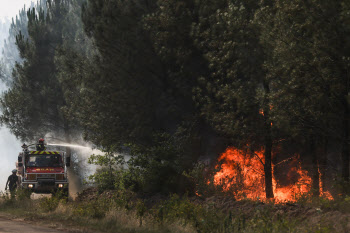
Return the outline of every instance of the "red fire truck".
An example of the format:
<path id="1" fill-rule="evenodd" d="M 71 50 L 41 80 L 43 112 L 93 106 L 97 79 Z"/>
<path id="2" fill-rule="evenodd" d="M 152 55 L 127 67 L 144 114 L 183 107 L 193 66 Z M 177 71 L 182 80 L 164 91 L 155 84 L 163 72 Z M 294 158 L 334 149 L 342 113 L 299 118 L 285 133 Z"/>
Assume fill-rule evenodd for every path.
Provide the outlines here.
<path id="1" fill-rule="evenodd" d="M 49 151 L 45 150 L 41 151 L 33 150 L 31 151 L 28 149 L 31 145 L 28 146 L 24 144 L 22 147 L 24 152 L 19 153 L 18 160 L 16 164 L 21 181 L 21 187 L 32 191 L 36 193 L 54 193 L 58 191 L 58 190 L 62 190 L 64 194 L 68 196 L 68 185 L 69 183 L 67 175 L 67 169 L 70 165 L 70 157 L 66 156 L 66 153 L 57 151 Z"/>

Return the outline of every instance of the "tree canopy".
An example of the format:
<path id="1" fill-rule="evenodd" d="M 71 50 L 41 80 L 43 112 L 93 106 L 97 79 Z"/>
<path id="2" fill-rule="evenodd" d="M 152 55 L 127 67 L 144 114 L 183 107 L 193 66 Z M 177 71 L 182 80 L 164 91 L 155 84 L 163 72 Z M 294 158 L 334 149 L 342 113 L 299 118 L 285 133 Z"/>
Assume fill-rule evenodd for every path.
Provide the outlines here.
<path id="1" fill-rule="evenodd" d="M 350 6 L 348 1 L 280 0 L 263 1 L 243 0 L 167 0 L 163 1 L 111 0 L 50 0 L 40 2 L 28 9 L 23 9 L 11 25 L 9 43 L 15 44 L 19 52 L 17 63 L 6 67 L 14 67 L 8 80 L 9 90 L 4 93 L 1 102 L 2 110 L 1 121 L 19 138 L 26 140 L 52 133 L 68 141 L 82 133 L 85 139 L 102 148 L 127 153 L 133 156 L 130 164 L 135 170 L 130 169 L 146 178 L 142 182 L 154 183 L 154 192 L 169 184 L 167 191 L 175 191 L 180 183 L 184 183 L 184 172 L 192 168 L 199 157 L 214 157 L 229 146 L 241 148 L 249 146 L 251 150 L 265 149 L 264 170 L 266 197 L 272 197 L 272 165 L 284 158 L 274 158 L 273 150 L 286 147 L 292 153 L 300 153 L 313 164 L 311 169 L 317 181 L 318 166 L 327 160 L 327 153 L 335 147 L 340 147 L 338 163 L 343 164 L 335 176 L 339 174 L 344 182 L 349 182 L 350 135 L 349 76 L 348 72 L 350 56 L 349 32 Z M 7 58 L 16 57 L 5 50 L 3 63 L 8 64 Z M 297 147 L 292 149 L 289 145 L 300 145 L 302 149 Z"/>

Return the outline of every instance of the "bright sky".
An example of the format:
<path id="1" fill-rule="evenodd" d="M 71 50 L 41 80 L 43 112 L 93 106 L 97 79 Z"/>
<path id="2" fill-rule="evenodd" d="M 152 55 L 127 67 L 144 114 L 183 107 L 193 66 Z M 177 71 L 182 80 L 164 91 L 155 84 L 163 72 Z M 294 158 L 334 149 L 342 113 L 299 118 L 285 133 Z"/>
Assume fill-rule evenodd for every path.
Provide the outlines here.
<path id="1" fill-rule="evenodd" d="M 11 19 L 11 18 L 16 16 L 18 14 L 19 10 L 23 8 L 23 7 L 25 4 L 27 9 L 28 5 L 29 7 L 32 0 L 0 0 L 0 19 L 5 18 L 7 17 Z M 33 1 L 36 2 L 36 0 Z"/>

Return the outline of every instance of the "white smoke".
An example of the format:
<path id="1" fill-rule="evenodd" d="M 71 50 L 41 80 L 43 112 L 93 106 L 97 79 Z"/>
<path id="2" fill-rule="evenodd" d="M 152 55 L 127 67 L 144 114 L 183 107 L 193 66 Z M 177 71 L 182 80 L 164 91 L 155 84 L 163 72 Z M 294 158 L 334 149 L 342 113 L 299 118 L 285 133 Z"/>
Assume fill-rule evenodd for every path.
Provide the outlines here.
<path id="1" fill-rule="evenodd" d="M 92 144 L 85 142 L 82 138 L 75 143 L 55 142 L 51 141 L 53 140 L 47 142 L 47 146 L 49 150 L 51 146 L 51 148 L 55 148 L 59 151 L 66 151 L 66 148 L 70 147 L 72 155 L 72 161 L 76 166 L 76 174 L 79 175 L 81 181 L 87 180 L 89 175 L 91 175 L 95 173 L 98 166 L 91 164 L 88 163 L 88 160 L 91 155 L 104 155 L 105 153 L 100 150 L 94 148 Z"/>
<path id="2" fill-rule="evenodd" d="M 5 127 L 0 127 L 0 157 L 1 161 L 0 178 L 0 191 L 4 190 L 7 179 L 11 172 L 15 167 L 15 163 L 17 159 L 19 151 L 21 153 L 21 142 L 17 140 L 15 136 Z M 31 2 L 31 0 L 0 0 L 0 23 L 2 26 L 0 32 L 0 58 L 2 57 L 3 43 L 4 39 L 7 39 L 10 25 L 10 18 L 15 17 L 19 11 L 26 3 L 27 7 Z M 0 91 L 1 93 L 7 89 L 6 85 L 0 81 Z"/>
<path id="3" fill-rule="evenodd" d="M 78 141 L 76 138 L 75 143 L 68 143 L 55 140 L 49 138 L 54 138 L 51 133 L 44 136 L 47 138 L 47 145 L 48 149 L 54 148 L 55 150 L 62 151 L 66 151 L 67 147 L 71 149 L 71 166 L 68 170 L 69 188 L 69 192 L 71 197 L 75 198 L 77 193 L 81 192 L 87 185 L 87 182 L 89 182 L 89 176 L 95 173 L 99 166 L 88 163 L 88 159 L 92 154 L 97 155 L 104 155 L 105 153 L 99 150 L 94 148 L 92 144 L 85 142 L 81 137 Z"/>
<path id="4" fill-rule="evenodd" d="M 54 148 L 48 148 L 49 150 L 54 149 L 60 151 L 65 151 L 67 147 L 70 147 L 72 151 L 72 162 L 75 166 L 69 169 L 68 177 L 70 180 L 70 193 L 73 194 L 80 191 L 83 187 L 84 180 L 87 180 L 89 175 L 94 174 L 98 166 L 92 165 L 88 163 L 88 159 L 92 154 L 99 155 L 105 154 L 101 150 L 94 149 L 92 145 L 85 142 L 83 139 L 77 140 L 72 144 L 56 140 L 53 140 L 53 134 L 46 134 L 46 141 Z M 23 142 L 18 141 L 13 134 L 10 133 L 9 129 L 2 127 L 0 130 L 0 156 L 2 167 L 0 170 L 0 191 L 4 189 L 8 177 L 11 173 L 11 170 L 15 168 L 15 164 L 19 152 L 21 152 L 21 146 Z M 27 6 L 26 9 L 31 5 L 31 0 L 0 0 L 1 7 L 0 10 L 0 24 L 4 25 L 0 31 L 0 61 L 3 55 L 2 51 L 4 45 L 3 41 L 8 38 L 9 29 L 11 20 L 8 18 L 15 18 L 19 11 L 23 8 L 24 4 Z M 0 92 L 3 93 L 8 87 L 0 80 Z M 33 142 L 25 142 L 30 144 Z"/>
<path id="5" fill-rule="evenodd" d="M 10 133 L 9 129 L 2 127 L 0 129 L 0 156 L 2 167 L 0 170 L 0 191 L 4 190 L 7 179 L 10 174 L 11 176 L 11 172 L 15 167 L 15 163 L 17 159 L 18 154 L 21 150 L 21 144 L 14 135 Z M 9 20 L 2 18 L 0 22 L 2 26 L 0 32 L 1 50 L 2 52 L 2 48 L 4 39 L 7 39 L 8 31 L 10 24 Z M 1 93 L 6 90 L 6 85 L 1 82 L 0 85 L 0 91 Z M 0 54 L 1 59 L 2 54 Z"/>
<path id="6" fill-rule="evenodd" d="M 31 5 L 32 2 L 37 2 L 34 0 L 35 1 L 29 0 L 0 0 L 0 18 L 6 18 L 4 17 L 11 18 L 16 16 L 16 15 L 23 6 L 26 5 L 27 7 Z"/>
<path id="7" fill-rule="evenodd" d="M 2 169 L 1 167 L 0 172 L 0 191 L 4 190 L 7 179 L 10 174 L 11 176 L 11 170 L 15 169 L 15 163 L 17 159 L 18 155 L 18 154 L 21 150 L 21 144 L 10 132 L 7 128 L 0 128 L 0 156 Z"/>

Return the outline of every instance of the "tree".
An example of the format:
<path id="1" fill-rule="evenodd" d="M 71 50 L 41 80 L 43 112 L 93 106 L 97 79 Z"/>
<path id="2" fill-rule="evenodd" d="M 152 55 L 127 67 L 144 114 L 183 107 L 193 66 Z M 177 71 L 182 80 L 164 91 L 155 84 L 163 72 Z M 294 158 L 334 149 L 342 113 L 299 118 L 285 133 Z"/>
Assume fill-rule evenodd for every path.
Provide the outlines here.
<path id="1" fill-rule="evenodd" d="M 5 45 L 1 46 L 0 45 L 2 54 L 0 62 L 1 70 L 0 78 L 5 84 L 10 85 L 12 81 L 11 77 L 13 68 L 14 68 L 16 63 L 21 63 L 21 58 L 20 58 L 18 50 L 16 46 L 16 36 L 21 32 L 25 38 L 28 38 L 28 34 L 27 25 L 28 22 L 26 12 L 26 7 L 20 10 L 18 15 L 16 16 L 15 21 L 13 18 L 8 31 L 4 34 L 8 37 L 3 39 Z"/>
<path id="2" fill-rule="evenodd" d="M 70 128 L 69 121 L 63 114 L 62 109 L 66 104 L 63 96 L 62 89 L 58 81 L 56 66 L 54 62 L 55 53 L 57 48 L 62 42 L 62 20 L 67 11 L 69 5 L 68 1 L 48 1 L 47 5 L 47 9 L 40 4 L 36 8 L 32 8 L 27 11 L 28 25 L 28 36 L 19 31 L 16 37 L 16 43 L 23 63 L 17 63 L 13 71 L 12 84 L 9 90 L 5 92 L 4 97 L 1 102 L 3 110 L 1 121 L 6 124 L 15 135 L 23 140 L 29 140 L 43 136 L 50 132 L 53 132 L 64 137 L 70 134 Z"/>
<path id="3" fill-rule="evenodd" d="M 265 189 L 267 198 L 273 198 L 272 179 L 272 154 L 273 138 L 271 126 L 270 110 L 271 106 L 269 97 L 270 93 L 270 81 L 266 75 L 263 66 L 265 55 L 262 47 L 259 43 L 259 28 L 253 23 L 254 15 L 259 6 L 256 1 L 221 1 L 223 7 L 217 10 L 215 4 L 201 7 L 198 23 L 193 28 L 194 39 L 200 50 L 204 51 L 205 57 L 209 63 L 209 74 L 199 78 L 200 85 L 196 92 L 198 102 L 202 113 L 214 127 L 228 137 L 239 147 L 244 147 L 248 141 L 250 145 L 255 150 L 263 146 L 265 151 L 264 169 L 265 177 Z M 207 9 L 216 9 L 211 11 Z"/>
<path id="4" fill-rule="evenodd" d="M 326 142 L 330 139 L 342 142 L 343 172 L 343 179 L 347 181 L 349 165 L 348 160 L 349 155 L 348 148 L 348 105 L 346 101 L 348 90 L 347 62 L 343 58 L 348 57 L 348 45 L 345 34 L 347 35 L 344 21 L 341 17 L 343 3 L 323 1 L 319 2 L 294 0 L 296 1 L 277 1 L 268 9 L 264 12 L 267 17 L 259 18 L 263 29 L 262 38 L 263 43 L 272 51 L 266 62 L 266 68 L 270 77 L 278 77 L 272 84 L 273 92 L 271 100 L 274 107 L 275 121 L 277 125 L 289 131 L 291 135 L 310 146 L 313 168 L 313 175 L 315 195 L 318 195 L 318 166 L 320 158 L 317 154 L 317 148 L 327 144 Z M 288 122 L 289 129 L 282 125 Z"/>

